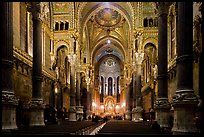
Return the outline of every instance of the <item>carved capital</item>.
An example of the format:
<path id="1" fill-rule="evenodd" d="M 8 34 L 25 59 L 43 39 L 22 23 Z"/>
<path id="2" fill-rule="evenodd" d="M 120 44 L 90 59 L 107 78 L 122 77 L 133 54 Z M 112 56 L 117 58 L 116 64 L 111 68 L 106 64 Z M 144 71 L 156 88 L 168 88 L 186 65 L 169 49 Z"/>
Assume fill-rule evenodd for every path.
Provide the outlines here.
<path id="1" fill-rule="evenodd" d="M 16 98 L 13 92 L 7 91 L 2 91 L 2 104 L 9 104 L 14 105 L 18 105 L 18 103 L 19 99 Z"/>
<path id="2" fill-rule="evenodd" d="M 127 78 L 126 79 L 126 84 L 129 85 L 130 85 L 130 84 L 132 80 L 133 79 L 129 77 Z"/>
<path id="3" fill-rule="evenodd" d="M 69 113 L 76 113 L 76 109 L 75 106 L 70 106 Z"/>
<path id="4" fill-rule="evenodd" d="M 70 54 L 72 55 L 68 55 L 68 59 L 71 65 L 74 65 L 76 62 L 77 57 L 76 54 Z"/>
<path id="5" fill-rule="evenodd" d="M 157 2 L 158 10 L 158 16 L 164 15 L 162 14 L 168 15 L 168 11 L 170 3 L 171 2 Z"/>
<path id="6" fill-rule="evenodd" d="M 136 64 L 141 65 L 144 58 L 144 53 L 140 52 L 137 52 L 135 53 L 136 57 Z"/>
<path id="7" fill-rule="evenodd" d="M 44 109 L 45 108 L 45 104 L 44 104 L 42 99 L 32 99 L 32 101 L 30 103 L 30 108 L 33 109 Z"/>
<path id="8" fill-rule="evenodd" d="M 76 112 L 78 113 L 82 113 L 83 115 L 83 106 L 76 106 Z"/>
<path id="9" fill-rule="evenodd" d="M 41 7 L 40 2 L 28 2 L 27 5 L 27 10 L 32 13 L 33 19 L 38 20 L 42 19 L 41 18 L 40 15 L 41 11 Z"/>
<path id="10" fill-rule="evenodd" d="M 187 104 L 196 104 L 197 106 L 198 102 L 198 97 L 195 95 L 193 90 L 178 90 L 177 92 L 176 90 L 176 94 L 172 97 L 172 104 L 173 106 Z"/>
<path id="11" fill-rule="evenodd" d="M 143 109 L 142 107 L 135 106 L 137 107 L 132 109 L 132 113 L 140 113 L 144 110 Z"/>
<path id="12" fill-rule="evenodd" d="M 79 36 L 79 32 L 76 30 L 75 32 L 71 34 L 71 38 L 73 38 L 76 42 Z"/>
<path id="13" fill-rule="evenodd" d="M 49 9 L 47 4 L 46 3 L 48 2 L 42 2 L 40 3 L 41 9 L 41 19 L 46 20 L 47 22 L 48 19 Z"/>
<path id="14" fill-rule="evenodd" d="M 159 98 L 155 101 L 154 108 L 157 109 L 170 109 L 171 108 L 170 101 L 169 103 L 168 98 Z"/>

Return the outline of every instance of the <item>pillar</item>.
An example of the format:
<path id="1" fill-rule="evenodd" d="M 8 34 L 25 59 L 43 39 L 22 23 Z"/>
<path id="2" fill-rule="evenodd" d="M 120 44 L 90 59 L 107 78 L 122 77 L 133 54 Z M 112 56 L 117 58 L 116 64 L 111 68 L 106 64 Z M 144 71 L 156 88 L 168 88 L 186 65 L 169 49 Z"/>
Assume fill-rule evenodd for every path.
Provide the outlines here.
<path id="1" fill-rule="evenodd" d="M 91 85 L 87 84 L 87 105 L 86 116 L 87 120 L 88 118 L 91 114 L 91 105 L 92 101 L 91 96 L 90 86 Z"/>
<path id="2" fill-rule="evenodd" d="M 130 120 L 131 118 L 130 104 L 130 90 L 131 78 L 130 77 L 126 77 L 127 82 L 126 83 L 126 108 L 125 119 Z M 128 72 L 128 70 L 126 70 L 126 75 Z"/>
<path id="3" fill-rule="evenodd" d="M 132 79 L 133 83 L 133 106 L 132 104 L 133 108 L 133 110 L 136 106 L 136 72 L 133 72 L 133 78 L 132 76 L 133 80 Z"/>
<path id="4" fill-rule="evenodd" d="M 176 59 L 177 67 L 177 74 L 178 78 L 177 83 L 177 88 L 176 93 L 173 97 L 172 100 L 172 104 L 174 108 L 174 124 L 172 130 L 173 134 L 194 134 L 198 131 L 195 126 L 194 119 L 194 114 L 198 103 L 198 99 L 194 93 L 193 86 L 193 2 L 178 2 L 178 7 L 177 40 L 177 61 Z"/>
<path id="5" fill-rule="evenodd" d="M 126 86 L 126 110 L 125 119 L 130 120 L 131 118 L 130 113 L 131 115 L 130 106 L 130 83 L 127 83 Z"/>
<path id="6" fill-rule="evenodd" d="M 167 24 L 168 6 L 169 6 L 168 2 L 158 2 L 158 45 L 158 74 L 157 78 L 158 82 L 158 97 L 155 102 L 154 106 L 156 119 L 161 128 L 168 128 L 170 127 L 169 123 L 170 111 L 171 106 L 168 100 L 168 85 L 167 64 Z"/>
<path id="7" fill-rule="evenodd" d="M 81 106 L 80 97 L 80 82 L 81 84 L 80 72 L 77 72 L 76 75 L 76 96 L 77 94 L 76 99 L 76 104 L 77 106 Z"/>
<path id="8" fill-rule="evenodd" d="M 80 71 L 76 73 L 76 109 L 77 121 L 80 117 L 81 121 L 83 118 L 83 106 L 81 106 L 81 102 L 80 89 L 81 82 Z"/>
<path id="9" fill-rule="evenodd" d="M 142 105 L 141 87 L 142 87 L 141 82 L 141 67 L 144 56 L 144 53 L 140 52 L 137 52 L 136 54 L 136 58 L 137 72 L 135 77 L 136 87 L 135 85 L 136 95 L 136 99 L 135 106 L 132 111 L 132 117 L 133 115 L 132 119 L 133 121 L 138 122 L 142 121 L 142 114 L 143 110 Z"/>
<path id="10" fill-rule="evenodd" d="M 44 120 L 44 110 L 45 106 L 43 102 L 42 95 L 42 29 L 40 15 L 40 2 L 31 2 L 29 7 L 33 17 L 32 19 L 33 21 L 33 53 L 32 80 L 32 99 L 30 105 L 30 121 L 29 125 L 32 126 L 43 126 L 45 125 Z"/>
<path id="11" fill-rule="evenodd" d="M 70 93 L 70 102 L 69 117 L 69 121 L 76 121 L 76 95 L 75 80 L 75 64 L 74 64 L 76 59 L 76 55 L 74 54 L 70 55 L 69 56 L 69 60 L 71 68 L 70 73 L 71 71 L 70 82 L 70 90 L 71 88 Z"/>
<path id="12" fill-rule="evenodd" d="M 203 110 L 204 110 L 203 103 L 204 97 L 203 99 L 204 95 L 203 96 L 204 92 L 203 94 L 204 88 L 204 84 L 202 84 L 200 83 L 204 81 L 204 66 L 202 62 L 204 62 L 204 50 L 203 41 L 203 37 L 202 38 L 202 43 L 201 48 L 202 46 L 201 50 L 202 49 L 200 57 L 200 61 L 199 66 L 200 64 L 199 68 L 200 66 L 199 71 L 200 69 L 200 77 L 199 86 L 201 101 L 202 102 L 201 105 L 201 110 Z M 204 27 L 203 28 L 204 21 L 203 23 L 204 10 L 204 6 L 202 1 L 201 10 L 202 19 L 201 22 L 201 33 L 203 36 Z M 203 115 L 203 111 L 201 113 L 201 123 L 203 123 L 204 121 Z M 204 126 L 202 126 L 201 129 L 201 133 L 202 135 L 203 131 Z"/>
<path id="13" fill-rule="evenodd" d="M 1 90 L 2 94 L 2 130 L 12 129 L 16 129 L 17 128 L 16 121 L 16 106 L 18 105 L 18 101 L 15 96 L 14 94 L 13 79 L 13 3 L 11 2 L 0 2 L 1 4 L 1 13 L 0 11 L 1 25 L 1 53 L 2 57 L 1 62 L 2 66 L 1 67 L 1 80 L 2 86 Z"/>

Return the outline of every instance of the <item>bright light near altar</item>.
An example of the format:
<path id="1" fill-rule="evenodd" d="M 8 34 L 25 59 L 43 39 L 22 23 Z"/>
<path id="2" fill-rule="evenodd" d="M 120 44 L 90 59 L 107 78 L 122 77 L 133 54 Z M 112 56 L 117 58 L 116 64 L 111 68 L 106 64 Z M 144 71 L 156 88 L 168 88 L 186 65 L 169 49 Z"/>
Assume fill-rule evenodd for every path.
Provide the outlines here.
<path id="1" fill-rule="evenodd" d="M 122 107 L 125 107 L 126 103 L 125 105 L 125 101 L 122 105 Z"/>
<path id="2" fill-rule="evenodd" d="M 112 42 L 109 40 L 106 42 L 109 44 Z"/>
<path id="3" fill-rule="evenodd" d="M 104 105 L 100 105 L 100 109 L 104 109 Z"/>
<path id="4" fill-rule="evenodd" d="M 58 89 L 56 87 L 55 89 L 55 93 L 57 94 L 58 93 Z"/>
<path id="5" fill-rule="evenodd" d="M 92 102 L 92 106 L 95 107 L 96 107 L 96 103 L 94 102 Z"/>
<path id="6" fill-rule="evenodd" d="M 118 105 L 116 105 L 116 109 L 119 109 L 121 107 Z"/>

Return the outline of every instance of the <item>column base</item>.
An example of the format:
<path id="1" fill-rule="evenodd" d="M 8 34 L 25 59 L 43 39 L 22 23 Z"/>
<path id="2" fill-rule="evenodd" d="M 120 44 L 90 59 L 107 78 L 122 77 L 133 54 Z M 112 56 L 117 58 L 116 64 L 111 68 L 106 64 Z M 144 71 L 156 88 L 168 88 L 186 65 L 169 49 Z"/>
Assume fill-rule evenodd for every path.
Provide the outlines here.
<path id="1" fill-rule="evenodd" d="M 128 111 L 126 111 L 125 116 L 126 121 L 127 120 L 131 120 L 131 113 L 128 109 Z"/>
<path id="2" fill-rule="evenodd" d="M 160 126 L 160 128 L 164 129 L 166 128 L 170 128 L 170 112 L 171 106 L 168 100 L 168 98 L 158 98 L 155 103 L 155 116 L 156 120 Z"/>
<path id="3" fill-rule="evenodd" d="M 76 121 L 76 107 L 74 106 L 70 106 L 69 113 L 69 121 Z"/>
<path id="4" fill-rule="evenodd" d="M 92 114 L 90 110 L 86 110 L 86 118 L 87 120 L 91 120 Z"/>
<path id="5" fill-rule="evenodd" d="M 77 120 L 83 120 L 83 106 L 76 106 L 76 114 Z"/>
<path id="6" fill-rule="evenodd" d="M 197 107 L 198 101 L 198 100 L 193 90 L 179 90 L 181 91 L 176 91 L 176 95 L 174 96 L 173 97 L 172 104 L 174 108 L 174 122 L 173 126 L 172 131 L 174 135 L 180 134 L 184 135 L 195 134 L 196 134 L 200 131 L 196 128 L 195 121 L 195 112 Z"/>
<path id="7" fill-rule="evenodd" d="M 2 91 L 2 130 L 4 130 L 17 129 L 16 118 L 16 109 L 18 102 L 18 101 L 15 97 L 13 92 L 6 91 Z"/>
<path id="8" fill-rule="evenodd" d="M 143 108 L 140 106 L 136 106 L 136 108 L 133 108 L 132 111 L 132 121 L 138 122 L 142 122 L 143 120 L 142 116 Z"/>
<path id="9" fill-rule="evenodd" d="M 30 108 L 30 119 L 29 126 L 45 126 L 44 119 L 44 113 L 45 105 L 43 103 L 42 99 L 34 99 L 31 101 Z"/>

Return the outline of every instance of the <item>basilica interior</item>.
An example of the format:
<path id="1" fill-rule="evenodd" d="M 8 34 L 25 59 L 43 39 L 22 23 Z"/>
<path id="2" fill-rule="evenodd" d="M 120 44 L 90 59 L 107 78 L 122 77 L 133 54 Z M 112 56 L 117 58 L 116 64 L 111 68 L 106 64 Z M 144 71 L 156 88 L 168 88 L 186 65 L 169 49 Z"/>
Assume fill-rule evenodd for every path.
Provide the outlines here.
<path id="1" fill-rule="evenodd" d="M 2 34 L 1 49 L 2 61 L 2 95 L 2 129 L 13 129 L 17 128 L 22 124 L 31 126 L 44 125 L 46 116 L 44 112 L 47 109 L 54 109 L 57 113 L 63 111 L 65 119 L 70 121 L 87 120 L 94 116 L 126 119 L 137 122 L 143 120 L 157 120 L 161 127 L 171 127 L 173 132 L 199 132 L 193 120 L 196 114 L 200 117 L 202 105 L 202 93 L 204 89 L 202 83 L 204 76 L 204 68 L 200 65 L 203 61 L 202 40 L 202 22 L 203 6 L 202 2 L 192 2 L 188 3 L 182 2 L 2 2 L 1 6 Z M 169 125 L 170 115 L 174 118 L 173 125 Z"/>

